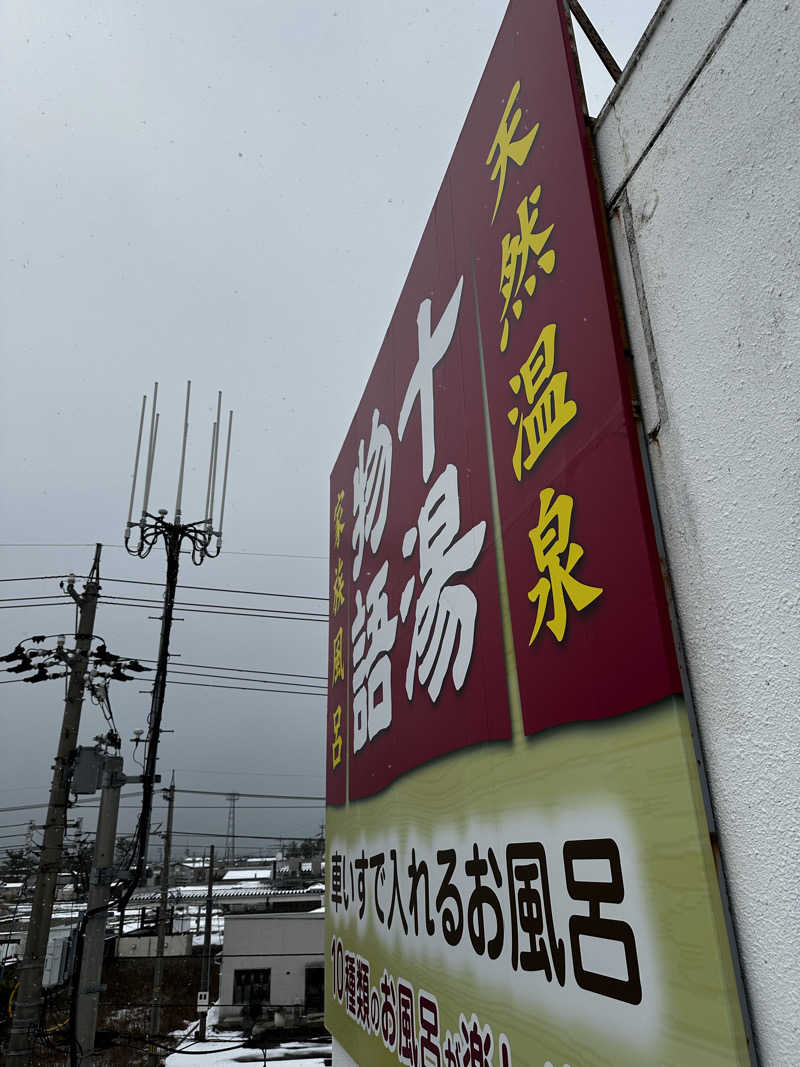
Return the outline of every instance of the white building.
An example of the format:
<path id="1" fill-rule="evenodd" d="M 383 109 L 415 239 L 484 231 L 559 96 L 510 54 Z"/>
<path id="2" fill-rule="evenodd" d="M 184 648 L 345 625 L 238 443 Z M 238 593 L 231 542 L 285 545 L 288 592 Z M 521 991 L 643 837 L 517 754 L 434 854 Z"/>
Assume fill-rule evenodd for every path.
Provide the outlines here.
<path id="1" fill-rule="evenodd" d="M 286 1023 L 322 1013 L 324 1004 L 324 908 L 309 913 L 229 915 L 225 918 L 219 1005 L 219 1020 L 241 1018 L 243 1006 L 260 1004 L 260 1019 L 266 1022 Z"/>

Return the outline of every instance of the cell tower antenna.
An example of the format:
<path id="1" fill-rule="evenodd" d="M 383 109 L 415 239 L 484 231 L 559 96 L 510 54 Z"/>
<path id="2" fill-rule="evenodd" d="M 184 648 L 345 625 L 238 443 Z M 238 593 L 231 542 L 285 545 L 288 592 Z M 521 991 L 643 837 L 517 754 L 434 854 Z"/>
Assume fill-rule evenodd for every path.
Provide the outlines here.
<path id="1" fill-rule="evenodd" d="M 143 874 L 147 861 L 154 788 L 166 690 L 170 639 L 181 552 L 188 553 L 196 566 L 220 554 L 227 483 L 233 413 L 229 412 L 228 433 L 219 522 L 215 528 L 213 515 L 217 475 L 217 457 L 222 409 L 222 393 L 218 392 L 207 483 L 205 507 L 201 517 L 192 522 L 184 523 L 182 513 L 191 392 L 191 381 L 187 381 L 183 428 L 174 516 L 172 523 L 167 518 L 167 509 L 162 508 L 155 514 L 150 512 L 149 505 L 160 417 L 157 410 L 158 382 L 154 386 L 150 418 L 150 431 L 146 453 L 143 497 L 140 521 L 132 522 L 147 403 L 147 396 L 142 399 L 128 516 L 124 534 L 124 545 L 129 554 L 145 559 L 159 542 L 163 541 L 166 558 L 166 577 L 159 651 L 152 692 L 145 748 L 142 807 L 135 839 L 135 866 L 121 903 L 123 909 Z"/>

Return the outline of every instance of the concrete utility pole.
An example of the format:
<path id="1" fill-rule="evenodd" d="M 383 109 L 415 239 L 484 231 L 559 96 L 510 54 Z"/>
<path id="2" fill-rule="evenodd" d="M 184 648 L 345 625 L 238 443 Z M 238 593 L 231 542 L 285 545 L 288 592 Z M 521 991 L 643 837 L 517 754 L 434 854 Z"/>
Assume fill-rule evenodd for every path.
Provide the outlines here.
<path id="1" fill-rule="evenodd" d="M 96 834 L 95 853 L 87 904 L 87 917 L 83 940 L 83 948 L 79 978 L 75 1032 L 78 1047 L 80 1067 L 90 1067 L 94 1063 L 93 1054 L 100 995 L 102 990 L 101 981 L 110 888 L 114 872 L 114 853 L 121 786 L 124 782 L 122 757 L 110 755 L 105 758 L 102 790 Z"/>
<path id="2" fill-rule="evenodd" d="M 211 982 L 211 947 L 213 891 L 214 863 L 215 848 L 212 843 L 210 850 L 208 877 L 208 883 L 205 912 L 205 927 L 200 992 L 205 994 L 210 990 Z M 205 1041 L 206 1037 L 207 1017 L 207 1011 L 200 1014 L 198 1033 L 198 1041 Z"/>
<path id="3" fill-rule="evenodd" d="M 102 545 L 97 543 L 92 567 L 82 596 L 77 594 L 71 581 L 66 590 L 79 606 L 79 620 L 76 638 L 76 650 L 70 664 L 70 674 L 52 782 L 24 956 L 20 969 L 19 988 L 5 1062 L 16 1067 L 31 1064 L 38 1025 L 42 993 L 42 981 L 65 831 L 72 758 L 77 742 L 83 698 L 85 677 L 93 633 L 99 590 L 99 567 Z"/>
<path id="4" fill-rule="evenodd" d="M 151 1041 L 157 1040 L 160 1029 L 160 1017 L 164 959 L 164 952 L 168 905 L 169 876 L 175 788 L 173 770 L 170 787 L 165 791 L 168 803 L 167 825 L 164 846 L 156 957 L 154 969 L 150 1025 L 149 1029 Z M 150 1054 L 150 1067 L 158 1067 L 162 1056 L 153 1048 Z"/>
<path id="5" fill-rule="evenodd" d="M 223 856 L 223 863 L 231 866 L 235 865 L 236 859 L 236 804 L 239 798 L 239 794 L 233 793 L 225 797 L 229 804 L 226 832 L 225 845 Z"/>

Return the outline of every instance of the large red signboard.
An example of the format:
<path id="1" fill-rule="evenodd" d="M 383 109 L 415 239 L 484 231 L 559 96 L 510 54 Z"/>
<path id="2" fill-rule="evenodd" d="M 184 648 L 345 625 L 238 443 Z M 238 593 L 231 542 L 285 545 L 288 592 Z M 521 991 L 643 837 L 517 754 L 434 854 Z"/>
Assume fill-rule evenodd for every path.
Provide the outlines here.
<path id="1" fill-rule="evenodd" d="M 746 1064 L 749 1059 L 686 709 L 684 704 L 642 467 L 600 204 L 562 0 L 521 0 L 509 7 L 384 340 L 331 477 L 331 587 L 327 779 L 326 1026 L 359 1064 L 497 1064 L 681 1063 Z"/>
<path id="2" fill-rule="evenodd" d="M 327 770 L 328 803 L 370 796 L 412 768 L 458 748 L 511 737 L 516 700 L 526 735 L 572 721 L 609 718 L 681 691 L 638 449 L 623 349 L 608 271 L 601 211 L 559 3 L 512 3 L 469 112 L 378 357 L 331 477 L 331 601 Z"/>

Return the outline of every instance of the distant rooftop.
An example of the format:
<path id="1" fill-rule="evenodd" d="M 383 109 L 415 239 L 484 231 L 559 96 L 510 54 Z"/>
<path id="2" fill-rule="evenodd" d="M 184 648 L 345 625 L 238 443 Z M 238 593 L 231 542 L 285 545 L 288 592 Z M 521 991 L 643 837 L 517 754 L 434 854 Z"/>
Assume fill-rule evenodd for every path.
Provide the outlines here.
<path id="1" fill-rule="evenodd" d="M 232 882 L 255 880 L 259 881 L 272 880 L 272 868 L 260 868 L 238 869 L 239 868 L 230 870 L 223 875 L 223 881 Z"/>
<path id="2" fill-rule="evenodd" d="M 311 887 L 304 889 L 279 889 L 259 883 L 249 885 L 217 883 L 212 888 L 212 900 L 252 899 L 280 901 L 308 897 L 312 898 L 324 896 L 324 888 L 315 889 Z M 169 889 L 168 896 L 172 902 L 189 902 L 195 900 L 205 900 L 207 893 L 206 886 L 176 886 Z M 138 890 L 132 897 L 132 904 L 139 905 L 159 902 L 161 892 L 159 888 Z"/>

